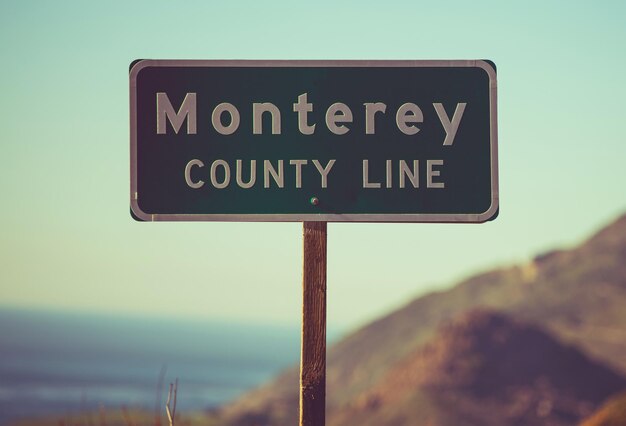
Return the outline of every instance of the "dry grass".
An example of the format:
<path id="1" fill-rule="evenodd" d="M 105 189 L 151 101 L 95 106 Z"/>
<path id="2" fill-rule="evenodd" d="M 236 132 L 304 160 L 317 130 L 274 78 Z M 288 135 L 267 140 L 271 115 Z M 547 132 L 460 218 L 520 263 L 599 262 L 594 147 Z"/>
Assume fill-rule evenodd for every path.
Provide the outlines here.
<path id="1" fill-rule="evenodd" d="M 175 383 L 170 383 L 169 391 L 165 408 L 170 426 L 175 426 L 176 420 L 176 407 L 178 384 L 178 379 L 176 379 Z"/>

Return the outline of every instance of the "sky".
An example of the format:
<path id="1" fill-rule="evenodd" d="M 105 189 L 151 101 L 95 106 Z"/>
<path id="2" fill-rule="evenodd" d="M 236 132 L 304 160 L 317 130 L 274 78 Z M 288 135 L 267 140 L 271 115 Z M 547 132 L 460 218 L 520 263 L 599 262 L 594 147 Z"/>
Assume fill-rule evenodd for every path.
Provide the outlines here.
<path id="1" fill-rule="evenodd" d="M 138 223 L 129 216 L 129 64 L 136 58 L 169 59 L 491 59 L 498 68 L 498 99 L 500 216 L 487 224 L 388 224 L 334 223 L 328 225 L 328 326 L 333 329 L 352 329 L 427 292 L 447 288 L 461 279 L 484 270 L 526 262 L 538 253 L 579 243 L 609 221 L 626 212 L 626 138 L 624 128 L 626 13 L 625 2 L 457 2 L 321 2 L 184 1 L 83 2 L 5 1 L 0 4 L 0 193 L 2 197 L 0 244 L 0 307 L 196 318 L 242 322 L 298 324 L 301 310 L 302 225 L 298 223 Z"/>

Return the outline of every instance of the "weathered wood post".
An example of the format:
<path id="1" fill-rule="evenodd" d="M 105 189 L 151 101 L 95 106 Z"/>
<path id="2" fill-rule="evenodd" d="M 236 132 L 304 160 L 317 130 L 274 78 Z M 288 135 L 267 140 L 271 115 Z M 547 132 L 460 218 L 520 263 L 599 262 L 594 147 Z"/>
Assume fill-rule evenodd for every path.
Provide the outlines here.
<path id="1" fill-rule="evenodd" d="M 326 376 L 326 286 L 327 264 L 327 222 L 303 222 L 303 308 L 301 350 L 300 387 L 300 426 L 323 426 L 325 422 Z"/>

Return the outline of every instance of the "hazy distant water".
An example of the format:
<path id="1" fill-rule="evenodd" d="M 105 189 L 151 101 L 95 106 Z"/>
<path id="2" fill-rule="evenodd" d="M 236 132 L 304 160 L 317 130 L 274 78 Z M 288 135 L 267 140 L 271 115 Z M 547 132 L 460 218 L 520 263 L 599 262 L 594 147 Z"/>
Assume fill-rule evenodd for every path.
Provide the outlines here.
<path id="1" fill-rule="evenodd" d="M 197 410 L 218 405 L 269 379 L 282 369 L 297 363 L 299 356 L 299 325 L 282 328 L 257 325 L 245 325 L 105 316 L 0 310 L 0 425 L 10 418 L 39 414 L 72 412 L 83 408 L 132 406 L 155 407 L 156 386 L 161 368 L 167 365 L 166 384 L 179 377 L 178 410 Z"/>

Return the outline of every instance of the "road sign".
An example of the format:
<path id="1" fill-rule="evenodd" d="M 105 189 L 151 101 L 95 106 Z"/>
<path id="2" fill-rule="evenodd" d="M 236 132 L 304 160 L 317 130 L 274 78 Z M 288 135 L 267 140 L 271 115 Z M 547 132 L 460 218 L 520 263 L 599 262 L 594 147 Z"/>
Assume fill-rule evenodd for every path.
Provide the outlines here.
<path id="1" fill-rule="evenodd" d="M 130 73 L 131 149 L 131 210 L 137 219 L 149 221 L 171 220 L 194 221 L 351 221 L 376 222 L 483 222 L 494 218 L 498 210 L 496 67 L 489 61 L 231 61 L 143 60 L 133 63 Z"/>

